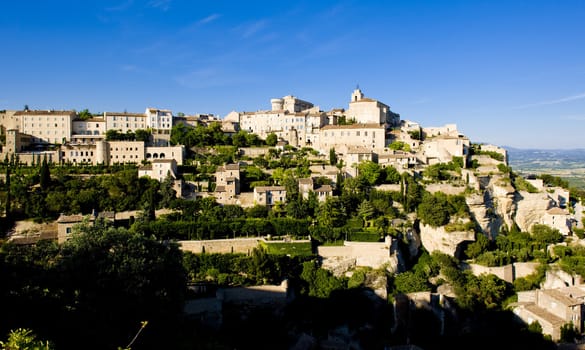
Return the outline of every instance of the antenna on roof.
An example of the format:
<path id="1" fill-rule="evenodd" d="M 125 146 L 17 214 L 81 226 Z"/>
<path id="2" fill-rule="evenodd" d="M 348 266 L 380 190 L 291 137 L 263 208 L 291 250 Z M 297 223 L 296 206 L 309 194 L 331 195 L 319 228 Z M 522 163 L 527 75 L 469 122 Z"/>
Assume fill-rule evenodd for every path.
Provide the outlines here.
<path id="1" fill-rule="evenodd" d="M 360 83 L 356 84 L 356 89 L 359 90 L 359 84 Z"/>

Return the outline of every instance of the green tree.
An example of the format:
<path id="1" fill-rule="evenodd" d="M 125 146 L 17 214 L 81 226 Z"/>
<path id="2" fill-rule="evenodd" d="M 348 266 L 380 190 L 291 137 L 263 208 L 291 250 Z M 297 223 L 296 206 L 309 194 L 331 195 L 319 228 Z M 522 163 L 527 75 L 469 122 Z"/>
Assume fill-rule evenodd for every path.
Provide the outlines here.
<path id="1" fill-rule="evenodd" d="M 327 197 L 327 199 L 319 205 L 317 216 L 317 219 L 320 225 L 326 227 L 341 227 L 345 222 L 347 217 L 344 205 L 340 198 L 336 197 Z"/>
<path id="2" fill-rule="evenodd" d="M 86 120 L 91 118 L 92 116 L 88 109 L 83 109 L 83 110 L 77 113 L 77 117 L 82 120 Z"/>
<path id="3" fill-rule="evenodd" d="M 39 172 L 39 178 L 40 186 L 43 191 L 47 190 L 50 184 L 51 178 L 50 171 L 46 156 L 43 159 Z"/>
<path id="4" fill-rule="evenodd" d="M 389 166 L 384 169 L 385 174 L 384 182 L 387 183 L 392 184 L 396 184 L 400 183 L 401 177 L 401 176 L 397 169 L 392 166 Z"/>
<path id="5" fill-rule="evenodd" d="M 135 132 L 135 137 L 136 141 L 138 141 L 149 142 L 151 137 L 152 132 L 150 130 L 138 129 Z"/>
<path id="6" fill-rule="evenodd" d="M 187 149 L 193 146 L 187 142 L 188 127 L 184 124 L 182 123 L 178 123 L 172 126 L 170 140 L 171 145 L 185 145 Z"/>
<path id="7" fill-rule="evenodd" d="M 11 197 L 11 176 L 10 167 L 8 164 L 6 167 L 6 183 L 5 183 L 7 195 L 6 197 L 5 214 L 6 217 L 10 217 L 11 209 L 12 198 Z"/>
<path id="8" fill-rule="evenodd" d="M 240 130 L 240 131 L 232 136 L 232 144 L 237 147 L 248 147 L 246 135 L 249 134 L 244 130 Z"/>
<path id="9" fill-rule="evenodd" d="M 365 161 L 358 164 L 357 169 L 358 167 L 358 177 L 364 181 L 368 186 L 373 186 L 381 182 L 381 177 L 382 169 L 379 164 L 371 161 Z"/>
<path id="10" fill-rule="evenodd" d="M 400 293 L 407 293 L 423 291 L 430 291 L 430 285 L 426 276 L 412 271 L 407 271 L 396 275 L 394 280 L 396 291 Z"/>
<path id="11" fill-rule="evenodd" d="M 85 224 L 76 226 L 71 238 L 63 245 L 58 267 L 63 277 L 64 294 L 62 300 L 65 309 L 74 310 L 64 329 L 85 339 L 92 339 L 103 348 L 113 348 L 117 345 L 126 343 L 128 331 L 133 329 L 142 321 L 147 320 L 161 332 L 167 324 L 172 325 L 182 313 L 185 287 L 185 273 L 182 263 L 182 255 L 177 245 L 172 243 L 163 243 L 139 233 L 133 233 L 121 228 L 107 227 L 104 222 L 100 221 L 92 226 Z"/>
<path id="12" fill-rule="evenodd" d="M 450 219 L 446 195 L 445 195 L 440 192 L 433 194 L 427 192 L 423 196 L 422 201 L 418 207 L 418 216 L 422 222 L 431 226 L 436 227 L 446 225 Z"/>
<path id="13" fill-rule="evenodd" d="M 374 207 L 369 200 L 365 200 L 360 203 L 360 204 L 358 208 L 358 214 L 364 221 L 366 223 L 371 219 L 373 218 L 376 212 L 375 208 Z"/>
<path id="14" fill-rule="evenodd" d="M 329 161 L 330 165 L 336 165 L 338 161 L 337 156 L 335 149 L 336 148 L 331 148 L 329 151 Z"/>
<path id="15" fill-rule="evenodd" d="M 276 145 L 277 144 L 278 138 L 276 134 L 275 133 L 271 133 L 268 135 L 267 136 L 265 141 L 267 145 L 272 147 Z"/>
<path id="16" fill-rule="evenodd" d="M 303 263 L 303 269 L 300 277 L 304 281 L 306 286 L 304 292 L 310 296 L 321 298 L 328 298 L 333 291 L 342 289 L 344 287 L 343 283 L 334 276 L 329 271 L 319 267 L 316 261 L 308 261 Z"/>
<path id="17" fill-rule="evenodd" d="M 7 341 L 0 341 L 0 345 L 3 350 L 49 350 L 54 349 L 53 345 L 48 341 L 37 340 L 37 337 L 32 330 L 23 328 L 18 328 L 18 329 L 10 331 Z"/>

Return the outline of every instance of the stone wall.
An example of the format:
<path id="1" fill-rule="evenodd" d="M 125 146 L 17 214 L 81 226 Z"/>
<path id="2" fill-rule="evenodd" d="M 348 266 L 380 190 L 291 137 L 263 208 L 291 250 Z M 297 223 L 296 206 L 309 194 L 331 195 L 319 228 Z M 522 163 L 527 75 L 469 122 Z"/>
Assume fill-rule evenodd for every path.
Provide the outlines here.
<path id="1" fill-rule="evenodd" d="M 478 276 L 482 274 L 493 274 L 507 282 L 512 283 L 516 279 L 525 277 L 534 273 L 540 264 L 533 262 L 525 262 L 523 263 L 515 263 L 497 267 L 487 267 L 482 265 L 474 264 L 470 264 L 465 266 L 465 268 L 469 268 L 474 275 Z"/>
<path id="2" fill-rule="evenodd" d="M 316 253 L 323 258 L 323 267 L 331 271 L 336 275 L 341 275 L 345 272 L 357 266 L 365 266 L 375 268 L 379 268 L 385 265 L 390 265 L 389 270 L 396 270 L 399 263 L 397 259 L 392 258 L 390 251 L 390 238 L 385 242 L 353 242 L 345 241 L 343 246 L 319 246 Z"/>
<path id="3" fill-rule="evenodd" d="M 258 247 L 260 239 L 256 237 L 252 238 L 241 238 L 231 239 L 209 240 L 196 240 L 178 241 L 180 248 L 184 251 L 188 251 L 194 253 L 242 253 L 247 254 L 251 253 L 254 248 Z"/>
<path id="4" fill-rule="evenodd" d="M 426 185 L 425 190 L 426 190 L 431 193 L 442 192 L 448 195 L 459 195 L 463 193 L 466 189 L 466 187 L 464 186 L 455 186 L 451 184 L 450 184 L 431 183 L 431 184 Z"/>

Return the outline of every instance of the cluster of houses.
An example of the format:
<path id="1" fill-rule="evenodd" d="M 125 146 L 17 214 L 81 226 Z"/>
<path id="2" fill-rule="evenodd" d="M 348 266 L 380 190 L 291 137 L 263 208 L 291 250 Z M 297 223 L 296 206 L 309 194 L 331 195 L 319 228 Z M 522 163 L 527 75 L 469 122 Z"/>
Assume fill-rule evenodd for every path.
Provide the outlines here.
<path id="1" fill-rule="evenodd" d="M 196 184 L 183 182 L 177 168 L 184 163 L 186 152 L 184 145 L 170 145 L 172 126 L 181 123 L 189 127 L 221 123 L 222 131 L 231 135 L 242 130 L 255 134 L 263 139 L 274 133 L 281 142 L 296 147 L 311 147 L 326 158 L 333 150 L 343 166 L 342 170 L 330 165 L 311 165 L 312 176 L 298 180 L 300 193 L 306 199 L 313 192 L 321 202 L 332 195 L 339 171 L 345 176 L 357 176 L 357 169 L 354 165 L 363 161 L 375 161 L 383 167 L 391 166 L 400 171 L 421 169 L 429 165 L 450 162 L 455 156 L 469 161 L 470 140 L 458 132 L 456 125 L 450 124 L 440 127 L 423 127 L 414 121 L 403 120 L 384 103 L 365 96 L 358 87 L 351 94 L 348 108 L 323 111 L 313 104 L 290 95 L 270 100 L 271 109 L 252 112 L 232 112 L 222 118 L 212 115 L 175 116 L 169 109 L 146 108 L 145 113 L 105 112 L 101 115 L 83 119 L 74 111 L 38 110 L 0 111 L 0 123 L 4 141 L 0 154 L 1 159 L 18 158 L 19 163 L 36 164 L 45 159 L 51 163 L 77 165 L 108 165 L 129 163 L 140 164 L 138 175 L 164 181 L 170 176 L 173 180 L 177 196 L 188 197 L 213 196 L 219 204 L 258 205 L 270 206 L 287 201 L 285 186 L 256 186 L 252 193 L 242 193 L 240 164 L 226 164 L 216 169 L 214 191 L 201 191 Z M 550 291 L 542 290 L 521 295 L 516 313 L 526 321 L 538 320 L 546 333 L 558 339 L 561 325 L 571 321 L 581 332 L 585 313 L 585 292 L 581 286 L 571 286 L 568 290 Z M 563 234 L 569 234 L 569 228 L 566 224 L 567 212 L 564 208 L 569 195 L 567 191 L 549 194 L 559 202 L 547 212 L 545 224 L 560 229 Z M 148 130 L 149 141 L 113 141 L 106 138 L 108 132 L 113 130 L 123 135 Z M 59 222 L 60 237 L 66 237 L 74 224 L 83 218 L 63 216 Z M 502 154 L 507 164 L 507 152 L 498 146 L 485 145 L 485 150 Z M 543 191 L 542 180 L 534 180 L 531 184 Z M 331 179 L 329 186 L 315 180 L 320 177 Z M 245 150 L 240 152 L 262 153 L 267 150 Z M 402 142 L 403 148 L 389 147 L 396 142 Z"/>
<path id="2" fill-rule="evenodd" d="M 192 127 L 218 122 L 226 134 L 233 134 L 241 130 L 256 134 L 263 139 L 273 133 L 283 142 L 296 147 L 310 147 L 327 156 L 332 149 L 345 165 L 344 171 L 349 176 L 357 176 L 357 169 L 351 165 L 367 160 L 402 169 L 450 161 L 453 156 L 465 157 L 469 152 L 470 140 L 458 132 L 456 126 L 452 124 L 437 128 L 423 128 L 417 123 L 403 120 L 384 103 L 365 96 L 358 87 L 351 94 L 348 109 L 334 109 L 327 112 L 321 111 L 319 107 L 290 95 L 270 100 L 272 109 L 253 112 L 232 112 L 221 119 L 213 115 L 200 115 L 186 116 L 181 113 L 177 116 L 167 109 L 147 108 L 144 113 L 105 112 L 101 115 L 83 119 L 74 111 L 38 110 L 0 111 L 0 123 L 5 140 L 0 157 L 6 159 L 17 156 L 19 163 L 38 164 L 44 159 L 51 163 L 77 165 L 88 164 L 95 165 L 100 164 L 107 165 L 133 163 L 141 165 L 138 175 L 147 176 L 162 181 L 168 176 L 178 179 L 177 168 L 184 163 L 185 149 L 182 145 L 170 146 L 170 138 L 172 126 L 180 123 Z M 239 171 L 230 168 L 238 165 L 231 165 L 217 171 L 217 184 L 214 195 L 220 203 L 250 203 L 244 199 L 239 201 Z M 253 199 L 254 203 L 270 205 L 282 200 L 286 195 L 282 186 L 257 187 Z M 151 138 L 147 141 L 114 141 L 106 139 L 107 133 L 113 130 L 120 134 L 136 133 L 147 130 Z M 305 179 L 302 188 L 310 188 L 322 198 L 331 194 L 332 188 L 325 186 L 317 187 L 306 182 L 312 179 Z M 399 140 L 409 147 L 410 151 L 389 149 L 389 144 Z M 190 188 L 177 180 L 174 185 L 178 195 L 194 195 L 184 192 Z M 421 143 L 421 138 L 412 135 L 425 135 L 425 142 Z M 223 171 L 231 173 L 224 176 Z"/>

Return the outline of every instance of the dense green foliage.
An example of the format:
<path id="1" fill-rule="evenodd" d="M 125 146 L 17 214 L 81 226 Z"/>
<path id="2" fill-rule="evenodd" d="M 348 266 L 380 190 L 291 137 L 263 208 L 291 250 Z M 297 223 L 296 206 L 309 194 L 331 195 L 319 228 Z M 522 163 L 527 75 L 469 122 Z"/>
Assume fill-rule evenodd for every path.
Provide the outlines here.
<path id="1" fill-rule="evenodd" d="M 43 161 L 39 168 L 31 167 L 16 167 L 10 173 L 9 188 L 4 191 L 0 190 L 0 196 L 7 198 L 10 192 L 10 201 L 2 201 L 0 205 L 6 206 L 10 204 L 10 213 L 16 217 L 35 218 L 40 220 L 55 219 L 62 213 L 67 214 L 88 214 L 94 211 L 113 211 L 142 210 L 149 203 L 157 209 L 167 206 L 175 199 L 175 193 L 170 182 L 161 182 L 145 177 L 139 178 L 135 166 L 123 167 L 115 173 L 92 176 L 78 176 L 67 172 L 68 168 L 50 167 Z"/>
<path id="2" fill-rule="evenodd" d="M 422 200 L 418 207 L 417 213 L 420 221 L 433 227 L 443 226 L 450 222 L 451 218 L 454 217 L 469 219 L 469 210 L 465 201 L 465 197 L 460 195 L 447 195 L 442 192 L 437 192 L 433 194 L 426 192 L 423 195 Z"/>
<path id="3" fill-rule="evenodd" d="M 474 259 L 476 263 L 488 266 L 500 266 L 516 262 L 523 262 L 542 259 L 546 262 L 547 255 L 545 251 L 548 245 L 558 243 L 563 240 L 562 234 L 557 230 L 541 224 L 534 224 L 531 233 L 514 231 L 500 234 L 496 237 L 495 242 L 487 242 L 485 237 L 478 237 L 477 241 L 469 245 L 466 251 L 467 256 Z"/>
<path id="4" fill-rule="evenodd" d="M 174 244 L 163 244 L 145 236 L 105 226 L 102 222 L 94 226 L 82 225 L 69 241 L 60 246 L 54 242 L 42 241 L 33 246 L 18 246 L 4 243 L 0 252 L 0 300 L 3 316 L 0 320 L 0 329 L 2 333 L 21 327 L 33 329 L 42 337 L 54 341 L 57 349 L 78 349 L 81 343 L 85 349 L 113 349 L 128 342 L 141 321 L 148 321 L 153 334 L 146 332 L 141 348 L 156 348 L 167 340 L 153 338 L 155 333 L 171 335 L 173 331 L 172 325 L 178 323 L 181 315 L 185 288 L 185 277 L 180 250 Z"/>

